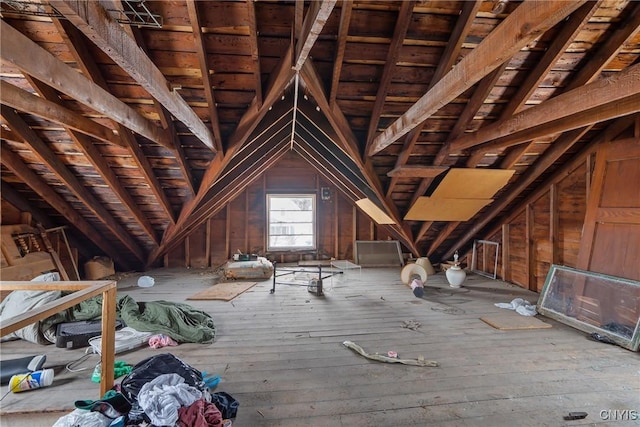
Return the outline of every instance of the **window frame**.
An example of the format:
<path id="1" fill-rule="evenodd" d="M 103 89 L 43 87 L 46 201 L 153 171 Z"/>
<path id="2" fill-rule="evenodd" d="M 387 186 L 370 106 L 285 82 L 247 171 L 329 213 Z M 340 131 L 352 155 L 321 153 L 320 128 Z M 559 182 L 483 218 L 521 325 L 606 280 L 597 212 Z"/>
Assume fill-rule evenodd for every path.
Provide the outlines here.
<path id="1" fill-rule="evenodd" d="M 277 193 L 274 192 L 266 194 L 265 213 L 266 222 L 265 245 L 267 252 L 309 251 L 317 250 L 317 194 L 313 193 Z M 276 198 L 281 199 L 306 198 L 311 199 L 311 227 L 312 231 L 311 238 L 312 242 L 310 246 L 271 246 L 271 228 L 272 224 L 271 219 L 271 215 L 272 211 L 271 206 L 271 200 Z M 303 236 L 307 234 L 293 234 L 294 236 L 298 235 Z"/>

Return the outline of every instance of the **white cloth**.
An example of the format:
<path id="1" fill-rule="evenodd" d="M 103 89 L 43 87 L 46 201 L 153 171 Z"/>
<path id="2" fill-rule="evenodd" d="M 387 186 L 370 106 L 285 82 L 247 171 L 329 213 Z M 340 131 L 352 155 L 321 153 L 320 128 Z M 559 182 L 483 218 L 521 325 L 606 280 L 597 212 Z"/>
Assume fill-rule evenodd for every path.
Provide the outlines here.
<path id="1" fill-rule="evenodd" d="M 52 427 L 106 427 L 110 425 L 113 420 L 96 411 L 91 411 L 80 409 L 75 409 L 74 411 L 59 418 Z"/>
<path id="2" fill-rule="evenodd" d="M 179 375 L 171 373 L 172 374 L 164 374 L 143 385 L 138 395 L 138 401 L 139 405 L 145 412 L 154 425 L 159 426 L 174 426 L 179 419 L 178 409 L 183 406 L 189 406 L 202 397 L 202 392 L 196 388 L 186 384 L 184 378 Z"/>
<path id="3" fill-rule="evenodd" d="M 495 303 L 495 306 L 501 308 L 513 310 L 519 314 L 525 316 L 533 316 L 537 315 L 537 309 L 536 305 L 533 305 L 528 301 L 521 298 L 515 298 L 509 303 Z"/>

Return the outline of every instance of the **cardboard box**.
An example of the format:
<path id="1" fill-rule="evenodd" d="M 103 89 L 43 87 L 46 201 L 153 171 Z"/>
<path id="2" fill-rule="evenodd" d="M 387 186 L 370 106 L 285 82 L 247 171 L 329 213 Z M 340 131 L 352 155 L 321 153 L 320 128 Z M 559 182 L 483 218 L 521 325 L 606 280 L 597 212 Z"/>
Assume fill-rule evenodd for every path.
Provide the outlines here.
<path id="1" fill-rule="evenodd" d="M 95 280 L 103 278 L 115 274 L 115 269 L 113 261 L 107 257 L 95 257 L 89 261 L 84 264 L 84 268 L 86 280 Z"/>

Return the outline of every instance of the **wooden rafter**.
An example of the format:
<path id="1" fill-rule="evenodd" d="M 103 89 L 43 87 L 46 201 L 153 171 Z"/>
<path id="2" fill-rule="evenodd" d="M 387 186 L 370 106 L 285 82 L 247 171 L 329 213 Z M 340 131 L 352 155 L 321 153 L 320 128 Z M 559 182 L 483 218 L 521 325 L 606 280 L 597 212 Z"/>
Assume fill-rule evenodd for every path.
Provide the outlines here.
<path id="1" fill-rule="evenodd" d="M 585 66 L 581 68 L 578 72 L 571 80 L 568 85 L 564 90 L 566 92 L 577 88 L 594 80 L 606 66 L 618 53 L 623 46 L 625 41 L 630 39 L 640 32 L 640 2 L 630 2 L 628 13 L 625 14 L 627 18 L 624 23 L 615 30 L 598 49 Z"/>
<path id="2" fill-rule="evenodd" d="M 2 47 L 0 55 L 3 59 L 17 66 L 23 71 L 44 82 L 61 92 L 71 97 L 152 141 L 164 145 L 168 144 L 166 135 L 156 126 L 144 118 L 130 107 L 108 92 L 87 79 L 39 46 L 3 20 L 0 23 L 0 36 Z"/>
<path id="3" fill-rule="evenodd" d="M 390 43 L 381 78 L 380 79 L 372 112 L 370 118 L 367 135 L 365 152 L 367 152 L 377 131 L 378 124 L 385 102 L 386 98 L 396 66 L 409 25 L 410 25 L 415 1 L 403 1 L 398 12 L 398 16 L 395 22 L 394 32 Z"/>
<path id="4" fill-rule="evenodd" d="M 461 11 L 449 40 L 429 85 L 428 90 L 432 88 L 451 69 L 458 57 L 464 41 L 470 29 L 481 3 L 481 0 L 464 1 Z M 400 168 L 407 163 L 411 155 L 423 129 L 426 124 L 426 120 L 406 135 L 403 147 L 396 160 L 395 168 Z M 387 195 L 390 196 L 398 182 L 399 177 L 392 177 L 387 190 Z M 421 196 L 425 190 L 418 194 Z M 465 120 L 465 128 L 467 123 Z"/>
<path id="5" fill-rule="evenodd" d="M 329 100 L 329 104 L 332 108 L 336 101 L 337 94 L 342 67 L 344 58 L 349 27 L 353 5 L 353 0 L 343 0 L 342 2 L 336 52 L 334 62 Z"/>
<path id="6" fill-rule="evenodd" d="M 511 117 L 515 113 L 519 112 L 531 95 L 538 87 L 540 83 L 546 76 L 557 61 L 559 57 L 563 55 L 583 26 L 593 14 L 597 8 L 600 2 L 587 2 L 578 9 L 565 21 L 559 24 L 561 27 L 541 59 L 538 61 L 533 69 L 528 71 L 526 78 L 519 86 L 518 90 L 511 98 L 501 113 L 499 120 L 505 120 Z"/>
<path id="7" fill-rule="evenodd" d="M 586 22 L 593 13 L 599 2 L 585 4 L 573 14 L 563 27 L 558 36 L 547 51 L 541 61 L 524 83 L 521 90 L 516 94 L 514 99 L 519 99 L 517 106 L 515 101 L 511 101 L 501 116 L 501 120 L 507 120 L 513 112 L 518 112 L 524 102 L 539 83 L 551 66 L 569 44 L 577 32 L 576 27 L 578 28 Z M 569 83 L 561 92 L 565 92 L 591 82 L 605 66 L 621 49 L 624 41 L 631 37 L 640 30 L 640 4 L 637 4 L 623 26 L 617 29 L 607 42 L 603 43 L 589 62 Z M 536 141 L 531 141 L 509 147 L 500 163 L 500 168 L 506 169 L 512 167 L 529 149 Z M 540 75 L 538 79 L 533 78 Z"/>
<path id="8" fill-rule="evenodd" d="M 90 39 L 99 48 L 130 75 L 170 112 L 178 119 L 183 122 L 204 145 L 215 151 L 216 144 L 211 132 L 179 94 L 169 89 L 169 85 L 162 73 L 146 54 L 139 47 L 133 38 L 123 30 L 121 26 L 103 7 L 99 2 L 78 2 L 70 0 L 56 0 L 49 3 L 68 19 Z"/>
<path id="9" fill-rule="evenodd" d="M 211 187 L 238 150 L 242 147 L 253 131 L 276 101 L 294 76 L 294 72 L 291 66 L 293 55 L 291 46 L 282 58 L 271 79 L 268 91 L 261 106 L 257 107 L 257 101 L 255 97 L 252 103 L 241 119 L 234 133 L 230 138 L 228 146 L 223 156 L 217 155 L 206 170 L 196 196 L 184 205 L 175 224 L 167 228 L 159 248 L 152 252 L 147 263 L 155 262 L 155 259 L 166 251 L 168 247 L 175 243 L 176 237 L 191 215 L 207 194 Z"/>
<path id="10" fill-rule="evenodd" d="M 262 106 L 262 80 L 260 58 L 259 54 L 258 31 L 256 17 L 256 11 L 255 0 L 246 0 L 247 6 L 247 17 L 249 28 L 249 42 L 251 50 L 251 55 L 253 66 L 253 72 L 255 85 L 256 101 L 258 107 Z"/>
<path id="11" fill-rule="evenodd" d="M 368 184 L 382 204 L 387 214 L 395 221 L 396 225 L 390 227 L 391 231 L 415 254 L 419 253 L 408 228 L 401 220 L 396 205 L 386 198 L 379 180 L 370 162 L 364 162 L 358 151 L 358 143 L 344 115 L 337 104 L 331 108 L 325 94 L 319 76 L 310 60 L 302 69 L 302 78 L 314 98 L 338 137 L 337 141 L 357 165 L 363 175 L 366 179 Z"/>
<path id="12" fill-rule="evenodd" d="M 191 169 L 187 163 L 186 156 L 178 135 L 175 129 L 174 121 L 170 114 L 164 106 L 154 99 L 153 104 L 163 128 L 168 132 L 172 141 L 172 148 L 175 153 L 177 163 L 187 183 L 188 193 L 188 199 L 193 198 L 195 194 L 194 185 L 194 181 Z M 149 51 L 143 38 L 140 29 L 136 27 L 126 27 L 125 29 L 131 37 L 133 37 L 140 48 L 144 50 L 147 55 L 149 55 Z M 170 211 L 168 199 L 164 195 L 163 202 L 166 212 Z M 154 192 L 161 191 L 159 186 Z M 170 221 L 174 222 L 173 214 Z M 117 4 L 122 2 L 116 0 Z M 150 182 L 157 182 L 157 180 L 153 181 Z M 122 9 L 121 3 L 120 8 Z"/>
<path id="13" fill-rule="evenodd" d="M 245 173 L 238 173 L 235 177 L 231 178 L 227 184 L 222 186 L 222 190 L 214 194 L 209 194 L 207 198 L 192 213 L 176 234 L 173 239 L 164 246 L 163 251 L 166 252 L 176 245 L 192 231 L 213 215 L 219 212 L 241 191 L 248 185 L 254 182 L 261 176 L 263 172 L 274 164 L 289 151 L 288 138 L 284 137 L 279 140 L 269 144 L 262 144 L 263 152 L 250 158 L 244 158 L 242 162 L 246 162 Z"/>
<path id="14" fill-rule="evenodd" d="M 76 62 L 84 74 L 90 81 L 103 89 L 108 91 L 108 85 L 94 58 L 92 57 L 82 33 L 75 27 L 65 20 L 53 19 L 54 25 L 63 39 L 66 43 Z M 146 156 L 134 136 L 123 124 L 117 124 L 120 143 L 130 151 L 132 158 L 141 172 L 159 204 L 164 211 L 170 223 L 174 222 L 174 214 L 169 201 L 160 184 Z M 165 131 L 166 143 L 165 147 L 173 149 L 172 139 L 176 135 Z M 154 237 L 154 243 L 158 239 Z"/>
<path id="15" fill-rule="evenodd" d="M 327 21 L 337 1 L 338 0 L 323 0 L 312 2 L 303 24 L 299 40 L 296 46 L 296 52 L 294 66 L 295 71 L 300 71 L 307 59 L 314 44 Z"/>
<path id="16" fill-rule="evenodd" d="M 371 157 L 417 126 L 438 110 L 477 82 L 511 57 L 529 42 L 550 28 L 583 4 L 587 0 L 570 2 L 523 2 L 493 31 L 471 52 L 467 55 L 448 73 L 399 118 L 374 140 L 367 154 Z"/>
<path id="17" fill-rule="evenodd" d="M 132 239 L 130 234 L 120 225 L 99 201 L 89 191 L 56 155 L 49 147 L 24 121 L 16 112 L 4 105 L 1 110 L 2 117 L 15 133 L 22 137 L 24 142 L 47 168 L 60 179 L 71 192 L 96 216 L 98 220 L 106 226 L 120 242 L 132 252 L 140 261 L 144 261 L 146 255 L 140 246 Z"/>
<path id="18" fill-rule="evenodd" d="M 64 107 L 23 90 L 11 84 L 4 80 L 0 81 L 0 90 L 2 93 L 2 104 L 20 111 L 37 116 L 69 128 L 100 140 L 122 146 L 123 144 L 113 130 Z"/>
<path id="19" fill-rule="evenodd" d="M 484 77 L 477 87 L 462 113 L 459 117 L 449 135 L 448 139 L 435 156 L 434 165 L 442 165 L 449 155 L 450 145 L 454 138 L 463 133 L 467 126 L 481 106 L 498 79 L 506 67 L 508 60 L 490 74 Z M 425 193 L 433 181 L 433 178 L 425 178 L 421 182 L 416 192 L 414 192 L 410 205 L 413 205 L 419 197 Z M 416 241 L 422 240 L 434 222 L 429 222 L 422 225 L 416 237 Z M 473 164 L 472 168 L 479 162 L 479 158 L 485 154 L 471 156 L 474 158 L 468 162 L 468 165 Z M 433 244 L 432 248 L 437 248 Z"/>
<path id="20" fill-rule="evenodd" d="M 518 197 L 532 183 L 537 180 L 542 173 L 571 147 L 586 131 L 586 127 L 565 133 L 562 138 L 558 140 L 546 150 L 542 156 L 530 167 L 527 174 L 521 175 L 508 192 L 492 203 L 482 215 L 476 220 L 471 228 L 464 233 L 444 254 L 443 259 L 451 257 L 456 248 L 463 246 L 472 239 L 490 222 L 500 214 L 502 210 Z M 613 139 L 634 124 L 638 117 L 628 116 L 616 120 L 594 138 L 575 155 L 570 162 L 566 164 L 544 182 L 536 186 L 537 190 L 530 194 L 520 203 L 518 208 L 511 210 L 511 214 L 501 223 L 507 223 L 520 213 L 523 207 L 535 200 L 547 191 L 551 183 L 556 181 L 560 177 L 566 176 L 566 172 L 574 168 L 583 161 L 588 154 L 594 151 L 599 144 Z M 493 230 L 489 235 L 498 231 Z"/>
<path id="21" fill-rule="evenodd" d="M 195 47 L 200 66 L 205 96 L 209 109 L 210 119 L 214 137 L 214 143 L 215 151 L 223 151 L 221 134 L 217 106 L 210 75 L 210 69 L 202 27 L 200 16 L 198 9 L 198 2 L 195 0 L 187 0 L 186 4 L 194 38 Z"/>
<path id="22" fill-rule="evenodd" d="M 35 192 L 57 211 L 61 214 L 92 242 L 101 249 L 117 263 L 127 268 L 133 268 L 133 260 L 129 259 L 119 250 L 109 242 L 102 238 L 101 233 L 96 230 L 84 217 L 77 212 L 71 204 L 66 201 L 24 163 L 17 154 L 14 153 L 2 143 L 0 159 L 2 163 L 30 187 Z"/>
<path id="23" fill-rule="evenodd" d="M 552 98 L 541 104 L 527 109 L 507 120 L 486 126 L 474 133 L 466 135 L 451 143 L 451 153 L 479 146 L 483 151 L 516 144 L 533 138 L 573 129 L 587 125 L 634 113 L 640 110 L 640 102 L 636 102 L 640 94 L 640 63 L 604 79 L 598 80 Z"/>
<path id="24" fill-rule="evenodd" d="M 67 127 L 66 131 L 92 164 L 110 188 L 132 215 L 133 220 L 142 228 L 153 241 L 157 243 L 157 234 L 149 220 L 136 203 L 130 194 L 121 183 L 117 176 L 109 166 L 97 148 L 87 136 Z M 31 85 L 39 93 L 42 98 L 59 105 L 64 105 L 64 102 L 53 89 L 36 79 L 31 78 L 27 78 Z"/>
<path id="25" fill-rule="evenodd" d="M 433 166 L 413 165 L 403 165 L 405 166 L 396 167 L 386 174 L 391 177 L 412 178 L 433 178 L 437 176 L 448 169 L 449 167 L 432 165 Z"/>

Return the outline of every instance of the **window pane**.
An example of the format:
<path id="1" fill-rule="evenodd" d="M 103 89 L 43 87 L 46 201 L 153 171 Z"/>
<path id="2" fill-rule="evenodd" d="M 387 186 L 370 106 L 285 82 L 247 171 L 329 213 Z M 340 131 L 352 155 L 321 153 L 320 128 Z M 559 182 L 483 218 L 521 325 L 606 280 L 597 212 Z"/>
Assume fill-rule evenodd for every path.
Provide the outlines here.
<path id="1" fill-rule="evenodd" d="M 315 248 L 315 195 L 267 195 L 268 213 L 268 249 L 311 249 Z"/>
<path id="2" fill-rule="evenodd" d="M 271 223 L 280 222 L 313 222 L 313 212 L 305 211 L 271 211 Z"/>

